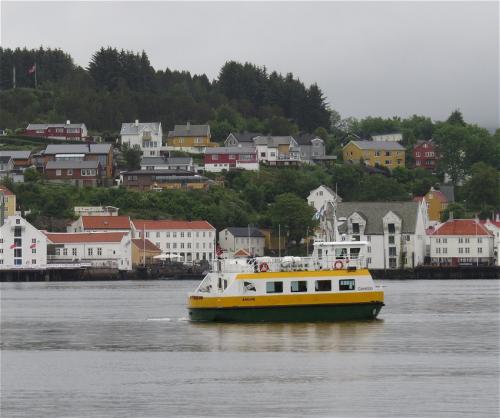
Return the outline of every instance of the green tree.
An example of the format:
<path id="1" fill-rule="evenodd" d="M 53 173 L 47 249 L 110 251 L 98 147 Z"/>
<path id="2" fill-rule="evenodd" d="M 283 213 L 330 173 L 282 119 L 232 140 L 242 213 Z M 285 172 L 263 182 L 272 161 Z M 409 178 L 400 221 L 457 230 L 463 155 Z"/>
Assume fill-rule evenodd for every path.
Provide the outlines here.
<path id="1" fill-rule="evenodd" d="M 456 108 L 450 115 L 447 120 L 447 123 L 454 125 L 465 127 L 466 125 L 465 120 L 464 122 L 463 116 L 460 110 Z"/>
<path id="2" fill-rule="evenodd" d="M 139 146 L 135 145 L 136 146 L 131 147 L 126 143 L 122 148 L 122 154 L 126 164 L 127 170 L 135 170 L 140 169 L 141 155 L 142 154 Z"/>
<path id="3" fill-rule="evenodd" d="M 30 167 L 25 170 L 23 174 L 24 174 L 24 181 L 27 182 L 36 182 L 40 180 L 40 175 L 36 169 Z"/>
<path id="4" fill-rule="evenodd" d="M 478 162 L 473 165 L 471 171 L 471 176 L 466 182 L 464 186 L 464 193 L 466 198 L 468 209 L 475 210 L 489 211 L 490 209 L 500 210 L 500 194 L 499 171 L 492 167 L 482 162 Z"/>

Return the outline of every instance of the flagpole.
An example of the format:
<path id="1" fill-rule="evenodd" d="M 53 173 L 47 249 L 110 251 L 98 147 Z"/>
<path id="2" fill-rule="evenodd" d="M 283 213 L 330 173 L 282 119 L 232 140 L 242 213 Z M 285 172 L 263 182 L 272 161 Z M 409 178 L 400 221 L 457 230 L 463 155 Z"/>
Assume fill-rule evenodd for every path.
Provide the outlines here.
<path id="1" fill-rule="evenodd" d="M 14 64 L 13 66 L 13 89 L 17 88 L 16 87 L 16 69 Z"/>
<path id="2" fill-rule="evenodd" d="M 35 89 L 37 89 L 37 65 L 35 60 Z"/>

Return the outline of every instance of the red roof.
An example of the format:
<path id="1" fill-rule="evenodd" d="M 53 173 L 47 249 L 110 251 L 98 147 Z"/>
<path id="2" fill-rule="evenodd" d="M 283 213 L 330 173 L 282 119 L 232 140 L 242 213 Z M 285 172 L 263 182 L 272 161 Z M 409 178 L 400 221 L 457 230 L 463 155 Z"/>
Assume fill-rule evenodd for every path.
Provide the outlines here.
<path id="1" fill-rule="evenodd" d="M 477 222 L 473 219 L 458 219 L 454 220 L 450 220 L 444 223 L 437 227 L 435 231 L 429 235 L 464 236 L 468 236 L 466 235 L 475 236 L 490 236 L 491 234 L 481 223 Z"/>
<path id="2" fill-rule="evenodd" d="M 99 243 L 120 242 L 127 233 L 125 232 L 94 232 L 72 233 L 53 233 L 42 231 L 52 243 L 56 244 L 73 243 Z"/>
<path id="3" fill-rule="evenodd" d="M 160 252 L 161 254 L 161 249 L 151 242 L 150 240 L 146 239 L 144 240 L 140 238 L 136 239 L 132 239 L 132 243 L 137 247 L 142 250 L 143 249 L 149 251 L 153 251 Z"/>
<path id="4" fill-rule="evenodd" d="M 181 230 L 185 229 L 198 230 L 205 230 L 209 229 L 213 230 L 215 229 L 211 224 L 206 221 L 199 220 L 193 221 L 169 220 L 132 220 L 133 224 L 138 231 L 145 229 L 146 230 Z"/>
<path id="5" fill-rule="evenodd" d="M 0 186 L 0 192 L 4 192 L 2 193 L 7 196 L 10 196 L 14 195 L 10 190 L 3 186 Z"/>
<path id="6" fill-rule="evenodd" d="M 122 230 L 126 229 L 129 230 L 131 226 L 130 225 L 130 218 L 127 216 L 82 216 L 83 229 L 118 229 Z"/>

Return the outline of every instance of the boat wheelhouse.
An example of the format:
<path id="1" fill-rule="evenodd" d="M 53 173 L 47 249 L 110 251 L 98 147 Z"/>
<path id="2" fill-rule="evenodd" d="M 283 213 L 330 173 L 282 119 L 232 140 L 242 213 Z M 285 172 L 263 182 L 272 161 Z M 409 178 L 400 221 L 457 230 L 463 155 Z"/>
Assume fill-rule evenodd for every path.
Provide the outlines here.
<path id="1" fill-rule="evenodd" d="M 326 321 L 365 319 L 375 319 L 383 305 L 384 295 L 382 290 L 375 285 L 366 265 L 365 253 L 369 243 L 358 241 L 341 241 L 339 242 L 315 242 L 312 257 L 260 257 L 244 259 L 219 259 L 214 261 L 213 271 L 206 276 L 194 292 L 189 294 L 188 304 L 190 320 L 195 321 L 271 322 Z"/>

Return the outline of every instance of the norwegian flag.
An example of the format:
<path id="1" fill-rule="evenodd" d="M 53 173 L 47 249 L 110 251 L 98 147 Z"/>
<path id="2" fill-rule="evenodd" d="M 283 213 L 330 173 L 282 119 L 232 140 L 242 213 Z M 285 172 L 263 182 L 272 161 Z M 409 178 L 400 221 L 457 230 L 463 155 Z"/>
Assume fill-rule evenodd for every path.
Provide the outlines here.
<path id="1" fill-rule="evenodd" d="M 12 249 L 16 248 L 16 244 L 14 243 L 12 244 L 11 244 L 9 248 Z"/>
<path id="2" fill-rule="evenodd" d="M 30 245 L 30 249 L 36 248 L 36 243 L 34 243 Z"/>
<path id="3" fill-rule="evenodd" d="M 34 65 L 29 69 L 28 70 L 28 74 L 32 74 L 36 72 L 36 64 L 32 64 Z"/>
<path id="4" fill-rule="evenodd" d="M 222 247 L 218 244 L 216 246 L 216 253 L 217 257 L 221 257 L 222 256 L 224 251 L 223 251 Z"/>

